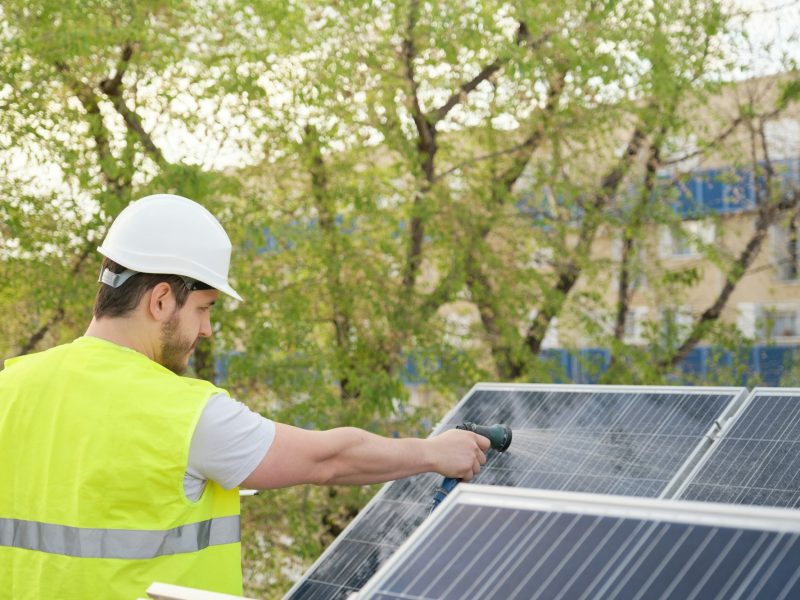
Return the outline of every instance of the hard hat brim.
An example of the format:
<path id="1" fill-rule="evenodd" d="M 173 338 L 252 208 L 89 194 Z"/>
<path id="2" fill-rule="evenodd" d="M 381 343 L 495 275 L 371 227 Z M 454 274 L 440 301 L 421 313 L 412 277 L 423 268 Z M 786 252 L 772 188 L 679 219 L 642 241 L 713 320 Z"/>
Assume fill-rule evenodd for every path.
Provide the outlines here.
<path id="1" fill-rule="evenodd" d="M 125 268 L 138 272 L 155 274 L 184 276 L 195 279 L 241 302 L 245 301 L 226 281 L 222 281 L 207 272 L 197 265 L 191 265 L 195 268 L 176 268 L 168 270 L 157 266 L 160 262 L 159 257 L 145 256 L 145 262 L 150 262 L 149 266 L 143 265 L 142 256 L 129 256 L 122 255 L 101 246 L 97 248 L 99 253 Z"/>

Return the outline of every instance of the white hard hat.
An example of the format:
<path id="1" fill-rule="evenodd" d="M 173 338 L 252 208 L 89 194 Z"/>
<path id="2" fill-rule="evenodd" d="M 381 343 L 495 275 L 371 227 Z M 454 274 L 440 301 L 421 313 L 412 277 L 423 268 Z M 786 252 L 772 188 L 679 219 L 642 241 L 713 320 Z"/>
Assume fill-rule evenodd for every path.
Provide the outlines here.
<path id="1" fill-rule="evenodd" d="M 238 293 L 228 284 L 228 273 L 232 246 L 229 238 L 219 221 L 205 208 L 192 200 L 172 194 L 155 194 L 130 203 L 115 219 L 98 251 L 109 259 L 131 271 L 155 274 L 174 274 L 197 280 L 238 300 L 242 300 Z M 115 283 L 103 273 L 100 280 L 115 287 L 122 284 L 127 276 Z"/>

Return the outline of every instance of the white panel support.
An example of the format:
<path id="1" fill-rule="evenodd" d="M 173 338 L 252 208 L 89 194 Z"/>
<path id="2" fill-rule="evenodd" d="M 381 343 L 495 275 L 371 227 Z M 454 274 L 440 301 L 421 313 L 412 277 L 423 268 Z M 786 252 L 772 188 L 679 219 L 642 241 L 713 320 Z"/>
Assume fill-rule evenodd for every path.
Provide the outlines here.
<path id="1" fill-rule="evenodd" d="M 678 498 L 686 486 L 688 481 L 713 449 L 717 441 L 738 417 L 747 405 L 750 395 L 745 388 L 741 388 L 741 392 L 726 408 L 718 420 L 714 422 L 705 436 L 665 488 L 660 497 L 665 499 Z"/>
<path id="2" fill-rule="evenodd" d="M 149 598 L 155 600 L 252 600 L 244 597 L 180 586 L 157 582 L 155 582 L 148 587 L 147 592 Z"/>

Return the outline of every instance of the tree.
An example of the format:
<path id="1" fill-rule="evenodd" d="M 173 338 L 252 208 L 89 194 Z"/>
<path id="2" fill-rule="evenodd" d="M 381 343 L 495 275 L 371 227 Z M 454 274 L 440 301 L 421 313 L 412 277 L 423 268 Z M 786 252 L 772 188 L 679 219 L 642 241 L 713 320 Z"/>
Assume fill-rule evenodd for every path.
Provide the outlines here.
<path id="1" fill-rule="evenodd" d="M 788 194 L 763 144 L 764 125 L 796 100 L 796 82 L 771 99 L 746 98 L 706 131 L 698 129 L 695 115 L 714 113 L 721 80 L 732 64 L 724 39 L 739 27 L 720 1 L 674 2 L 646 7 L 632 0 L 570 0 L 561 3 L 489 1 L 473 2 L 190 3 L 174 0 L 131 4 L 7 0 L 2 4 L 0 114 L 0 214 L 0 306 L 15 317 L 0 324 L 3 356 L 45 348 L 78 335 L 89 318 L 98 244 L 111 220 L 128 201 L 151 192 L 174 191 L 201 201 L 221 217 L 236 245 L 232 273 L 246 302 L 219 313 L 215 345 L 198 348 L 194 370 L 205 378 L 221 377 L 234 394 L 273 418 L 317 428 L 353 423 L 385 433 L 426 434 L 443 404 L 481 378 L 537 382 L 555 376 L 543 348 L 557 321 L 567 344 L 588 339 L 613 351 L 609 381 L 662 381 L 699 340 L 730 333 L 717 325 L 722 310 L 772 224 L 796 210 L 796 190 Z M 748 164 L 759 174 L 758 221 L 746 253 L 730 256 L 707 244 L 700 247 L 725 275 L 725 285 L 685 333 L 664 343 L 654 322 L 647 353 L 625 341 L 626 319 L 642 275 L 660 297 L 687 294 L 699 274 L 657 261 L 652 232 L 664 227 L 683 235 L 673 187 L 686 173 L 664 173 L 680 159 L 717 154 L 729 147 L 731 164 Z M 326 491 L 306 488 L 247 501 L 248 568 L 259 560 L 259 527 L 262 522 L 294 541 L 270 546 L 270 576 L 250 579 L 252 591 L 279 594 L 290 578 L 281 569 L 314 557 L 373 490 Z M 441 395 L 408 401 L 408 383 L 423 383 Z M 695 132 L 697 149 L 675 155 L 672 145 Z M 610 239 L 620 240 L 618 258 L 600 252 Z"/>
<path id="2" fill-rule="evenodd" d="M 130 200 L 152 191 L 174 191 L 207 202 L 236 186 L 215 164 L 228 137 L 236 135 L 236 124 L 217 119 L 214 111 L 237 105 L 217 74 L 206 72 L 207 63 L 215 63 L 220 70 L 231 67 L 230 53 L 247 41 L 224 34 L 226 26 L 234 26 L 239 13 L 217 13 L 182 2 L 147 2 L 123 7 L 107 2 L 7 2 L 2 3 L 4 53 L 0 59 L 2 115 L 2 170 L 3 274 L 2 305 L 18 317 L 3 324 L 4 356 L 27 352 L 74 336 L 88 320 L 96 261 L 94 252 L 111 220 Z M 194 156 L 173 139 L 189 140 L 194 137 L 217 151 L 217 156 Z M 275 4 L 275 16 L 281 18 L 279 5 Z"/>

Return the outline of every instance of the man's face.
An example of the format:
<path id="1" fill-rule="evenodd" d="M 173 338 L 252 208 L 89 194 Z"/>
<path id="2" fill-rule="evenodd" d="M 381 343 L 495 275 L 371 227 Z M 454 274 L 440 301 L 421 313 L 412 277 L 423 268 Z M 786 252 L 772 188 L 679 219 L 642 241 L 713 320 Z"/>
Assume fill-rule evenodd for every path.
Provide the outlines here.
<path id="1" fill-rule="evenodd" d="M 194 351 L 201 337 L 209 337 L 212 332 L 210 320 L 210 310 L 218 295 L 217 290 L 202 290 L 189 293 L 187 300 L 183 307 L 175 310 L 168 320 L 162 325 L 159 363 L 177 374 L 183 374 L 187 369 L 189 359 Z"/>

